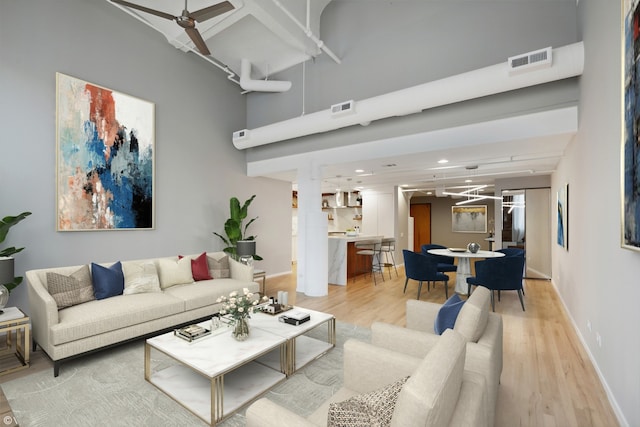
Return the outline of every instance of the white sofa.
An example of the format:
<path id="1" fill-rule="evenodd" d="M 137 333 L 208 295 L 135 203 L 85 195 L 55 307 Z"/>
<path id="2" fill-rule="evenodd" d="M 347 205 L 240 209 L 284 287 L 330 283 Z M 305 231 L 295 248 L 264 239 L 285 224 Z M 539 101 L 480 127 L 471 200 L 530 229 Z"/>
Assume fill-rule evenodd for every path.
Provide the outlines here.
<path id="1" fill-rule="evenodd" d="M 259 285 L 253 281 L 253 267 L 245 265 L 228 258 L 229 278 L 217 278 L 210 280 L 190 281 L 172 286 L 163 286 L 141 293 L 127 294 L 128 272 L 144 265 L 157 267 L 158 284 L 163 285 L 162 281 L 168 282 L 166 271 L 161 269 L 163 265 L 177 264 L 178 256 L 153 259 L 125 261 L 121 263 L 125 278 L 125 294 L 80 303 L 59 310 L 57 301 L 49 292 L 46 273 L 57 273 L 61 275 L 70 275 L 85 266 L 72 266 L 32 270 L 26 272 L 34 351 L 38 344 L 54 362 L 54 375 L 58 376 L 61 363 L 66 360 L 137 338 L 148 336 L 180 326 L 209 318 L 218 312 L 222 305 L 215 301 L 222 295 L 228 296 L 231 291 L 242 292 L 245 287 L 251 292 L 259 292 Z M 227 256 L 222 252 L 206 253 L 209 266 Z M 199 255 L 186 255 L 185 259 L 195 258 Z M 107 268 L 114 263 L 101 264 Z"/>
<path id="2" fill-rule="evenodd" d="M 344 348 L 344 378 L 343 387 L 306 419 L 265 398 L 256 401 L 246 411 L 246 427 L 294 427 L 340 425 L 337 420 L 347 421 L 347 425 L 388 425 L 380 422 L 381 418 L 389 420 L 392 427 L 433 427 L 458 426 L 480 427 L 487 426 L 486 403 L 486 389 L 483 375 L 464 370 L 466 347 L 464 338 L 456 332 L 448 329 L 426 357 L 418 358 L 354 340 L 346 341 Z M 409 377 L 404 384 L 397 381 Z M 338 402 L 342 402 L 337 406 L 329 407 Z"/>
<path id="3" fill-rule="evenodd" d="M 489 311 L 491 292 L 486 288 L 478 286 L 465 303 L 457 316 L 453 329 L 464 337 L 467 346 L 465 370 L 476 372 L 484 376 L 487 389 L 487 424 L 493 427 L 500 377 L 503 366 L 503 324 L 501 315 Z M 434 323 L 441 305 L 424 301 L 408 300 L 406 306 L 406 328 L 379 322 L 372 323 L 372 344 L 416 357 L 424 357 L 443 337 L 434 333 Z"/>

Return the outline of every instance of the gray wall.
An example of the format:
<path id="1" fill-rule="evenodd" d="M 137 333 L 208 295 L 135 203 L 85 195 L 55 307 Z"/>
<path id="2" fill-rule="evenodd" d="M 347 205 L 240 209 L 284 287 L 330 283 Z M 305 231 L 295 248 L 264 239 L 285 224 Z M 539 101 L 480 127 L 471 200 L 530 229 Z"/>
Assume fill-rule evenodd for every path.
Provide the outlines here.
<path id="1" fill-rule="evenodd" d="M 1 149 L 0 172 L 0 217 L 29 210 L 34 214 L 9 232 L 7 245 L 27 247 L 16 258 L 16 272 L 21 275 L 28 269 L 171 255 L 221 249 L 222 245 L 212 231 L 222 232 L 224 220 L 228 217 L 228 200 L 233 195 L 243 200 L 257 193 L 249 213 L 260 218 L 250 228 L 259 237 L 258 250 L 267 260 L 257 264 L 271 274 L 290 271 L 290 247 L 278 245 L 283 235 L 289 236 L 291 228 L 291 189 L 289 184 L 266 179 L 250 179 L 246 177 L 245 155 L 231 146 L 232 131 L 245 127 L 245 99 L 236 85 L 226 79 L 226 75 L 191 53 L 184 53 L 170 46 L 162 35 L 135 20 L 103 0 L 23 0 L 0 2 L 0 92 L 4 96 L 0 106 Z M 156 229 L 147 231 L 56 232 L 55 221 L 55 98 L 55 72 L 64 73 L 153 102 L 156 107 L 156 170 L 155 193 Z M 28 310 L 25 284 L 12 292 L 10 304 Z"/>
<path id="2" fill-rule="evenodd" d="M 606 2 L 599 0 L 580 0 L 578 7 L 582 37 L 585 47 L 585 69 L 580 81 L 580 121 L 578 135 L 565 151 L 565 155 L 552 179 L 552 195 L 565 183 L 569 184 L 568 252 L 552 242 L 553 283 L 557 288 L 570 317 L 580 334 L 589 355 L 595 361 L 598 374 L 604 379 L 607 392 L 613 397 L 616 410 L 623 419 L 623 425 L 638 426 L 640 422 L 640 367 L 637 360 L 640 353 L 640 341 L 638 337 L 640 288 L 637 283 L 640 272 L 640 253 L 621 248 L 621 173 L 620 168 L 621 130 L 621 86 L 621 2 Z M 597 345 L 596 334 L 602 336 L 602 346 Z M 552 237 L 556 231 L 556 225 L 552 225 Z M 591 332 L 586 325 L 591 322 Z"/>

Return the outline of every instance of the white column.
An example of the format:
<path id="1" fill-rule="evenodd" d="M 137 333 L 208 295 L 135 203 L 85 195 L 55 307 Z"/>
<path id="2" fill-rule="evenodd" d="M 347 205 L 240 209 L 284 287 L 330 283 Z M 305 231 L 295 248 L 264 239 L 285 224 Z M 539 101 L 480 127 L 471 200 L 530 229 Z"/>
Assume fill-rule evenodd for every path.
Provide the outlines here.
<path id="1" fill-rule="evenodd" d="M 298 241 L 297 264 L 297 291 L 302 292 L 309 296 L 324 296 L 328 294 L 328 218 L 326 213 L 322 211 L 321 206 L 322 195 L 321 188 L 322 177 L 321 166 L 312 162 L 298 168 Z"/>

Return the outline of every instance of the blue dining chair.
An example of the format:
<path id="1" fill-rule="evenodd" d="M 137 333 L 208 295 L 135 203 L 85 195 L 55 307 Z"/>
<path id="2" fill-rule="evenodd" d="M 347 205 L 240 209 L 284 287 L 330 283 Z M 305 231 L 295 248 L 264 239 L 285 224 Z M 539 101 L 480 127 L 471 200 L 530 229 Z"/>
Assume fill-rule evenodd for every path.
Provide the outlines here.
<path id="1" fill-rule="evenodd" d="M 518 248 L 502 248 L 504 249 L 499 249 L 494 252 L 499 252 L 503 253 L 508 257 L 513 256 L 517 256 L 521 257 L 525 259 L 525 263 L 526 265 L 526 252 L 524 249 Z M 523 295 L 526 295 L 524 288 L 524 284 L 522 290 Z M 523 267 L 523 277 L 525 276 L 525 272 L 526 272 Z"/>
<path id="2" fill-rule="evenodd" d="M 447 249 L 446 247 L 438 244 L 423 244 L 421 247 L 421 253 L 429 257 L 431 257 L 437 260 L 437 267 L 438 271 L 442 273 L 449 272 L 456 272 L 458 267 L 454 264 L 455 258 L 441 255 L 436 255 L 428 253 L 428 250 L 433 249 Z"/>
<path id="3" fill-rule="evenodd" d="M 420 299 L 422 284 L 426 281 L 428 285 L 428 290 L 430 290 L 430 283 L 440 281 L 444 282 L 445 292 L 445 299 L 448 299 L 448 284 L 449 276 L 437 271 L 437 262 L 434 258 L 426 256 L 423 254 L 404 249 L 403 252 L 406 278 L 403 292 L 406 292 L 406 290 L 409 279 L 415 280 L 419 282 L 417 299 Z"/>
<path id="4" fill-rule="evenodd" d="M 507 290 L 516 290 L 518 294 L 523 311 L 525 311 L 522 288 L 523 279 L 524 257 L 516 256 L 506 256 L 498 258 L 490 258 L 475 262 L 475 276 L 467 278 L 468 290 L 468 295 L 472 285 L 485 287 L 491 290 L 491 296 L 492 310 L 495 311 L 494 291 L 498 290 L 498 300 L 500 300 L 500 292 Z"/>

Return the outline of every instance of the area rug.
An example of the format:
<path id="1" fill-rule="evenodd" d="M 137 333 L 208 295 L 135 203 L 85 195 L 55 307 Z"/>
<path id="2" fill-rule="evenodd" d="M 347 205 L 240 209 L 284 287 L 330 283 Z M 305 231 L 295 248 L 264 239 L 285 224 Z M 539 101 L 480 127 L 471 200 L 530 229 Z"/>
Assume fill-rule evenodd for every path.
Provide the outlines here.
<path id="1" fill-rule="evenodd" d="M 47 370 L 2 384 L 2 388 L 18 422 L 21 427 L 40 426 L 82 426 L 206 426 L 207 424 L 159 390 L 144 380 L 144 341 L 140 340 L 71 361 L 62 365 L 60 376 L 54 379 L 52 370 Z M 353 338 L 369 342 L 371 330 L 342 322 L 336 322 L 336 347 L 303 368 L 265 394 L 267 398 L 303 416 L 309 415 L 324 401 L 342 386 L 343 345 L 346 340 Z M 244 408 L 217 426 L 233 427 L 245 425 Z M 309 333 L 321 339 L 326 339 L 326 327 L 320 327 Z"/>

